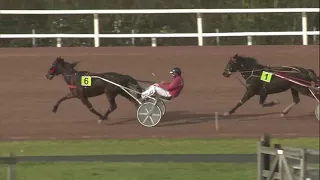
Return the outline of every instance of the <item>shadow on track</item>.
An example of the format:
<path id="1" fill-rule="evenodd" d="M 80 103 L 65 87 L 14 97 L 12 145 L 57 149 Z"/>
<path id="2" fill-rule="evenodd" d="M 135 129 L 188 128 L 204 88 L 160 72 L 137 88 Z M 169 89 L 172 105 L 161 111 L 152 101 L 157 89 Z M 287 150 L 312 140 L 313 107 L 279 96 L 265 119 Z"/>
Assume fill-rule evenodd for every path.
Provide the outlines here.
<path id="1" fill-rule="evenodd" d="M 153 128 L 162 127 L 178 126 L 185 125 L 196 124 L 209 122 L 215 120 L 215 114 L 213 113 L 198 113 L 196 114 L 192 112 L 186 111 L 167 111 L 165 115 L 162 118 L 161 122 L 156 126 Z M 279 112 L 273 112 L 269 113 L 247 114 L 240 114 L 228 116 L 218 115 L 219 120 L 224 121 L 232 120 L 245 121 L 250 121 L 274 119 L 285 120 L 293 120 L 299 118 L 309 118 L 315 116 L 312 114 L 307 114 L 295 116 L 290 116 L 280 117 Z M 104 125 L 108 126 L 111 126 L 122 125 L 130 123 L 135 123 L 139 124 L 139 122 L 134 117 L 132 118 L 127 118 L 116 120 L 117 121 L 108 122 Z"/>
<path id="2" fill-rule="evenodd" d="M 314 117 L 314 115 L 312 113 L 308 114 L 297 115 L 291 116 L 283 116 L 283 117 L 279 115 L 279 112 L 271 112 L 273 113 L 251 114 L 247 114 L 235 115 L 227 117 L 221 117 L 221 120 L 225 120 L 229 119 L 230 120 L 247 121 L 264 120 L 285 120 L 297 120 L 295 119 L 300 118 L 302 119 L 307 118 L 309 119 Z"/>
<path id="3" fill-rule="evenodd" d="M 167 112 L 157 127 L 177 126 L 181 125 L 185 125 L 203 123 L 209 122 L 215 120 L 215 113 L 201 114 L 202 113 L 197 114 L 191 113 L 187 111 L 174 111 L 172 112 Z M 274 112 L 272 113 L 251 114 L 238 115 L 234 115 L 226 117 L 221 115 L 218 115 L 219 120 L 235 120 L 244 118 L 246 119 L 251 118 L 251 120 L 257 120 L 261 118 L 262 117 L 267 117 L 271 115 L 278 114 L 280 114 L 278 112 Z"/>
<path id="4" fill-rule="evenodd" d="M 161 122 L 155 127 L 172 126 L 183 125 L 190 124 L 194 124 L 206 122 L 206 121 L 211 119 L 214 120 L 214 114 L 196 114 L 190 113 L 187 111 L 167 111 L 165 115 L 162 117 Z M 135 121 L 138 123 L 136 119 L 134 118 L 128 118 L 121 121 L 111 123 L 107 124 L 108 126 L 115 125 L 120 125 L 125 124 L 131 121 Z"/>

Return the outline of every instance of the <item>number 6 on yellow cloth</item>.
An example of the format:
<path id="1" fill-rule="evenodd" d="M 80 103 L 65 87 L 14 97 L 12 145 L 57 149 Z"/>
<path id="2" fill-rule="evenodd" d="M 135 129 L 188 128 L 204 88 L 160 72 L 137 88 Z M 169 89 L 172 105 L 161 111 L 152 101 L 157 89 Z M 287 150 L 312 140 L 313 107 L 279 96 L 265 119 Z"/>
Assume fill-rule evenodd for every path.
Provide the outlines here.
<path id="1" fill-rule="evenodd" d="M 81 79 L 81 86 L 91 86 L 91 77 L 89 76 L 82 76 Z"/>

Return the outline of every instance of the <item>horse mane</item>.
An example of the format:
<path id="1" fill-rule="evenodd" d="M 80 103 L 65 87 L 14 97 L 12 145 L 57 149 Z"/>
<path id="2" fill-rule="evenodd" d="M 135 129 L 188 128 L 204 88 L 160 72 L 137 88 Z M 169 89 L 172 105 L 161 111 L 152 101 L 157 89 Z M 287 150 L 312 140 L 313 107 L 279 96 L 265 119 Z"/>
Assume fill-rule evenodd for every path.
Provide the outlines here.
<path id="1" fill-rule="evenodd" d="M 256 58 L 252 57 L 251 57 L 236 55 L 236 61 L 240 61 L 246 65 L 254 66 L 257 65 L 261 65 Z"/>
<path id="2" fill-rule="evenodd" d="M 80 62 L 81 61 L 77 61 L 70 63 L 72 66 L 74 69 Z"/>
<path id="3" fill-rule="evenodd" d="M 64 63 L 64 64 L 68 64 L 69 65 L 73 68 L 74 68 L 81 62 L 79 61 L 71 62 L 67 62 L 64 60 L 65 59 L 60 56 L 56 58 L 58 59 L 57 60 Z"/>
<path id="4" fill-rule="evenodd" d="M 80 62 L 81 61 L 68 62 L 63 59 L 64 58 L 58 57 L 57 60 L 59 60 L 63 67 L 66 68 L 70 68 L 72 70 L 77 70 L 75 68 Z"/>

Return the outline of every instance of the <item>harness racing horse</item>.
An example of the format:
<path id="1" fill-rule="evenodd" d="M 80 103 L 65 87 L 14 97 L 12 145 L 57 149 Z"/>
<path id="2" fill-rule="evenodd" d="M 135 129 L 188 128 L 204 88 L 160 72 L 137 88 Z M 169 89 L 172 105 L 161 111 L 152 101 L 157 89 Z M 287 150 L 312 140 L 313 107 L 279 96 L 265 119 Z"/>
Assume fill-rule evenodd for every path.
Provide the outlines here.
<path id="1" fill-rule="evenodd" d="M 70 92 L 58 100 L 54 106 L 52 112 L 56 113 L 60 104 L 64 101 L 68 99 L 78 98 L 91 112 L 99 117 L 98 123 L 102 123 L 102 120 L 107 120 L 110 113 L 117 109 L 117 105 L 115 99 L 119 94 L 127 99 L 131 102 L 138 108 L 139 104 L 136 100 L 123 90 L 119 87 L 104 81 L 96 78 L 92 78 L 91 82 L 91 86 L 87 87 L 81 86 L 80 82 L 81 76 L 98 76 L 114 82 L 125 87 L 130 88 L 136 91 L 142 93 L 143 89 L 138 83 L 135 79 L 128 75 L 125 75 L 113 72 L 101 73 L 93 73 L 86 71 L 78 71 L 74 69 L 78 62 L 69 63 L 65 61 L 59 56 L 53 63 L 46 75 L 47 79 L 52 80 L 55 76 L 62 75 L 70 90 Z M 104 115 L 97 112 L 87 98 L 98 96 L 104 94 L 105 94 L 108 100 L 109 104 L 109 108 Z M 141 95 L 139 94 L 135 94 L 135 98 L 139 99 Z"/>
<path id="2" fill-rule="evenodd" d="M 276 76 L 272 76 L 272 81 L 269 83 L 260 80 L 263 71 L 271 72 L 276 73 L 299 82 L 306 85 L 311 86 L 313 82 L 317 82 L 318 78 L 315 72 L 311 69 L 307 69 L 299 67 L 293 66 L 288 66 L 272 67 L 259 64 L 257 60 L 251 57 L 246 57 L 240 56 L 237 54 L 231 57 L 222 73 L 224 77 L 230 77 L 232 73 L 236 72 L 240 72 L 242 76 L 245 80 L 246 91 L 241 100 L 228 112 L 223 113 L 226 116 L 232 114 L 241 106 L 247 101 L 255 95 L 260 95 L 260 99 L 259 102 L 262 107 L 270 107 L 281 103 L 277 101 L 273 101 L 267 102 L 266 99 L 268 94 L 272 94 L 284 92 L 290 89 L 293 99 L 293 103 L 289 105 L 282 111 L 281 116 L 286 115 L 294 106 L 300 102 L 299 93 L 310 97 L 315 98 L 311 93 L 308 87 L 305 87 L 281 78 Z"/>

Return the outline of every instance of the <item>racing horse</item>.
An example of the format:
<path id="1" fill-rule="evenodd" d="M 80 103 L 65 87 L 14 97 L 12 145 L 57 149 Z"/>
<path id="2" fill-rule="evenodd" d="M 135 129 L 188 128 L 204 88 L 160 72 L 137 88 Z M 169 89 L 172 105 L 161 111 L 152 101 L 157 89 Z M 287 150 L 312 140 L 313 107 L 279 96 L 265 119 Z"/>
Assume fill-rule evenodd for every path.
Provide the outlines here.
<path id="1" fill-rule="evenodd" d="M 46 75 L 46 79 L 52 80 L 55 76 L 62 75 L 65 81 L 69 88 L 70 92 L 64 96 L 59 99 L 53 107 L 52 112 L 56 113 L 60 104 L 64 101 L 70 99 L 76 98 L 80 99 L 83 104 L 94 114 L 99 117 L 98 123 L 100 124 L 103 120 L 107 120 L 110 113 L 117 109 L 117 105 L 115 99 L 118 94 L 124 97 L 134 104 L 136 107 L 140 106 L 138 102 L 121 88 L 97 78 L 92 78 L 91 82 L 91 86 L 87 87 L 81 86 L 80 82 L 81 76 L 98 76 L 107 79 L 125 87 L 129 88 L 133 90 L 142 93 L 143 89 L 138 83 L 135 79 L 128 75 L 124 75 L 119 73 L 114 72 L 98 73 L 94 73 L 86 71 L 78 71 L 74 69 L 79 62 L 78 61 L 70 63 L 65 61 L 62 57 L 57 57 L 55 61 L 52 64 Z M 97 112 L 87 98 L 98 96 L 104 94 L 105 94 L 108 100 L 109 108 L 104 115 Z M 135 98 L 139 99 L 142 96 L 139 93 L 135 94 Z"/>
<path id="2" fill-rule="evenodd" d="M 225 116 L 232 114 L 241 106 L 247 101 L 255 95 L 260 95 L 259 104 L 263 107 L 270 107 L 281 103 L 277 101 L 266 101 L 268 94 L 272 94 L 284 92 L 290 89 L 293 98 L 293 102 L 289 105 L 281 112 L 281 116 L 286 115 L 294 106 L 300 102 L 299 93 L 310 97 L 315 98 L 311 93 L 308 87 L 305 87 L 281 78 L 276 76 L 272 76 L 272 81 L 269 83 L 260 80 L 263 71 L 271 72 L 279 74 L 286 77 L 290 79 L 292 78 L 296 81 L 298 81 L 309 86 L 312 86 L 312 82 L 319 84 L 319 80 L 315 72 L 311 69 L 306 69 L 301 67 L 293 66 L 287 66 L 273 67 L 260 64 L 258 62 L 255 58 L 251 57 L 246 57 L 236 54 L 230 58 L 222 74 L 225 77 L 230 77 L 232 73 L 236 72 L 240 72 L 242 76 L 245 80 L 246 91 L 243 96 L 241 100 L 229 111 L 224 113 Z"/>

